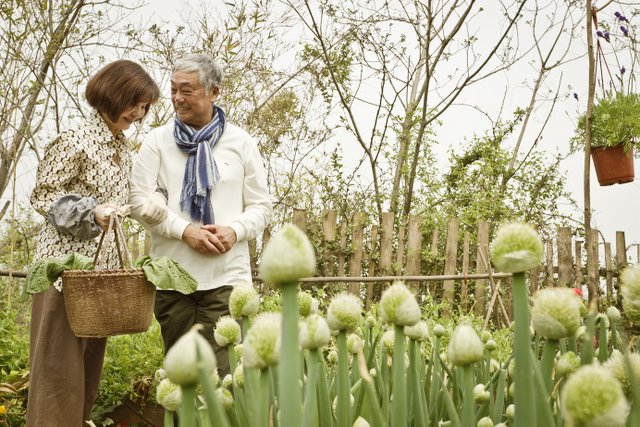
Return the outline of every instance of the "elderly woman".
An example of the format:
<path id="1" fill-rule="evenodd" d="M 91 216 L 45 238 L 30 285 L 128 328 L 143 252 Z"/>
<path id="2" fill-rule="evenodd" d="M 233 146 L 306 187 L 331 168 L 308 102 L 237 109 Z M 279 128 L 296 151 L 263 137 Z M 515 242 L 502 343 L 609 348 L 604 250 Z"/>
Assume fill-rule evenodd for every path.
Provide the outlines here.
<path id="1" fill-rule="evenodd" d="M 93 110 L 80 124 L 59 134 L 48 146 L 38 168 L 36 185 L 31 196 L 31 204 L 46 220 L 36 248 L 36 259 L 47 257 L 61 259 L 73 252 L 92 257 L 97 249 L 97 238 L 108 225 L 110 208 L 119 208 L 127 203 L 129 191 L 129 175 L 131 167 L 131 148 L 123 133 L 135 122 L 142 120 L 159 96 L 159 87 L 139 64 L 126 60 L 118 60 L 103 67 L 88 81 L 85 96 Z M 61 284 L 58 280 L 50 290 L 33 295 L 30 343 L 30 382 L 26 420 L 27 426 L 82 427 L 88 419 L 98 390 L 107 338 L 81 338 L 74 335 L 67 320 Z M 114 252 L 108 255 L 108 268 L 116 268 Z"/>

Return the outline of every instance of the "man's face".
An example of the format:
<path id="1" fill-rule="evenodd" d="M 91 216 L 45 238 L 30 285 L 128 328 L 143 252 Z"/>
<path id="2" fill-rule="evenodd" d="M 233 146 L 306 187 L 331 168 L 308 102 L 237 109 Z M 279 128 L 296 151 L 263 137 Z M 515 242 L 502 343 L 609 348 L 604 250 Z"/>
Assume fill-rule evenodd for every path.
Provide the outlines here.
<path id="1" fill-rule="evenodd" d="M 174 109 L 178 117 L 182 122 L 191 126 L 197 129 L 201 128 L 211 121 L 213 114 L 213 102 L 218 98 L 219 92 L 219 87 L 215 86 L 208 92 L 200 85 L 197 72 L 189 72 L 177 71 L 172 74 L 171 81 L 171 98 Z"/>

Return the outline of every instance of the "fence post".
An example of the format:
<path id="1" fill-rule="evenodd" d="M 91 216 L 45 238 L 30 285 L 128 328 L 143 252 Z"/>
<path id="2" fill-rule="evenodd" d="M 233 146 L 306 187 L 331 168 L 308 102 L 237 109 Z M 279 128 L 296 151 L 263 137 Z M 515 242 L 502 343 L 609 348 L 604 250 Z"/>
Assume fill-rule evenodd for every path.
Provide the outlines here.
<path id="1" fill-rule="evenodd" d="M 619 274 L 622 270 L 627 267 L 628 261 L 627 263 L 626 248 L 625 233 L 622 231 L 616 231 L 616 269 Z M 619 307 L 621 303 L 621 296 L 619 291 L 620 283 L 619 275 L 615 283 L 616 298 Z M 640 257 L 640 246 L 638 246 L 638 253 Z"/>
<path id="2" fill-rule="evenodd" d="M 591 235 L 589 241 L 591 242 L 587 248 L 587 281 L 589 294 L 588 297 L 589 302 L 590 302 L 599 295 L 599 265 L 598 254 L 599 234 L 597 229 L 591 229 L 590 231 Z"/>
<path id="3" fill-rule="evenodd" d="M 568 227 L 559 227 L 558 230 L 557 242 L 558 254 L 558 287 L 568 287 L 571 280 L 571 270 L 573 265 L 571 257 L 571 229 Z"/>
<path id="4" fill-rule="evenodd" d="M 545 286 L 550 287 L 554 286 L 553 259 L 553 248 L 551 240 L 546 240 L 545 243 Z"/>
<path id="5" fill-rule="evenodd" d="M 324 262 L 322 275 L 327 276 L 334 276 L 335 270 L 335 254 L 333 250 L 335 246 L 335 242 L 337 227 L 337 210 L 329 210 L 323 212 L 322 226 L 323 236 L 323 254 L 325 262 Z"/>
<path id="6" fill-rule="evenodd" d="M 406 271 L 407 275 L 421 275 L 421 258 L 422 236 L 421 227 L 422 219 L 422 215 L 410 215 L 409 217 L 407 243 L 407 269 Z M 412 282 L 409 286 L 416 294 L 420 286 L 418 282 Z"/>
<path id="7" fill-rule="evenodd" d="M 613 291 L 612 264 L 611 243 L 606 241 L 604 246 L 605 250 L 604 257 L 605 255 L 605 271 L 606 287 L 607 301 L 613 301 Z"/>
<path id="8" fill-rule="evenodd" d="M 470 236 L 468 232 L 464 232 L 463 245 L 462 270 L 462 273 L 465 277 L 462 282 L 461 287 L 460 300 L 461 298 L 461 308 L 464 313 L 466 313 L 468 308 L 468 286 L 466 276 L 469 274 L 469 258 Z"/>
<path id="9" fill-rule="evenodd" d="M 486 221 L 478 221 L 477 242 L 476 269 L 477 274 L 483 274 L 489 272 L 489 255 L 488 251 L 489 239 L 489 223 Z M 487 281 L 483 279 L 475 281 L 474 297 L 475 295 L 475 314 L 479 317 L 484 317 L 486 313 L 486 287 Z"/>
<path id="10" fill-rule="evenodd" d="M 351 277 L 361 276 L 362 274 L 363 240 L 363 227 L 362 220 L 363 214 L 360 212 L 355 212 L 352 217 L 352 243 L 351 241 L 352 251 L 350 261 L 350 268 L 349 272 Z M 360 297 L 360 282 L 349 282 L 349 292 L 354 294 Z"/>
<path id="11" fill-rule="evenodd" d="M 457 248 L 459 228 L 459 220 L 456 218 L 450 218 L 448 222 L 447 231 L 447 235 L 445 255 L 444 275 L 452 275 L 456 273 Z M 450 303 L 451 308 L 455 307 L 454 280 L 445 280 L 443 283 L 443 300 Z M 451 309 L 444 311 L 443 315 L 448 317 L 451 313 Z"/>
<path id="12" fill-rule="evenodd" d="M 434 261 L 437 258 L 438 254 L 439 236 L 439 232 L 437 228 L 432 231 L 431 242 L 431 256 Z M 434 299 L 441 293 L 438 290 L 438 286 L 436 282 L 431 282 L 426 284 L 428 290 L 431 295 Z M 436 271 L 435 266 L 429 274 L 435 275 L 439 274 L 439 271 Z"/>
<path id="13" fill-rule="evenodd" d="M 405 258 L 404 256 L 406 232 L 406 228 L 405 223 L 406 219 L 402 219 L 400 224 L 398 228 L 397 243 L 396 261 L 392 268 L 394 275 L 403 275 L 403 268 Z"/>
<path id="14" fill-rule="evenodd" d="M 292 223 L 297 226 L 306 233 L 307 233 L 307 214 L 306 210 L 294 208 L 292 218 Z"/>
<path id="15" fill-rule="evenodd" d="M 367 256 L 368 258 L 368 276 L 373 277 L 376 275 L 376 260 L 373 255 L 379 250 L 378 245 L 378 226 L 372 225 L 371 229 L 370 244 L 370 250 Z M 373 298 L 373 288 L 374 284 L 371 282 L 367 282 L 367 287 L 365 305 L 365 309 L 368 310 L 371 306 Z"/>
<path id="16" fill-rule="evenodd" d="M 391 272 L 392 248 L 392 237 L 393 231 L 394 213 L 390 212 L 384 212 L 382 215 L 382 222 L 380 236 L 380 254 L 379 275 L 389 275 Z M 384 286 L 381 282 L 379 285 L 380 289 Z"/>

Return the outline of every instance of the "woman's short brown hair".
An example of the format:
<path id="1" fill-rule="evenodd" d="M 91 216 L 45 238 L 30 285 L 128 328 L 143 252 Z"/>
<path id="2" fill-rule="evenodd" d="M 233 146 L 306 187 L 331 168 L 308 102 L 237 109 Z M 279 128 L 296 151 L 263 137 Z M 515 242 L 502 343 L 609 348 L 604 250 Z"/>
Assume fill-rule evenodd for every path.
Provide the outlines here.
<path id="1" fill-rule="evenodd" d="M 114 123 L 127 108 L 135 106 L 140 102 L 147 102 L 148 104 L 145 110 L 145 115 L 148 111 L 150 104 L 156 102 L 160 94 L 158 86 L 148 73 L 137 63 L 127 60 L 118 60 L 108 64 L 99 70 L 88 82 L 85 92 L 85 97 L 90 105 L 99 111 L 106 114 Z"/>

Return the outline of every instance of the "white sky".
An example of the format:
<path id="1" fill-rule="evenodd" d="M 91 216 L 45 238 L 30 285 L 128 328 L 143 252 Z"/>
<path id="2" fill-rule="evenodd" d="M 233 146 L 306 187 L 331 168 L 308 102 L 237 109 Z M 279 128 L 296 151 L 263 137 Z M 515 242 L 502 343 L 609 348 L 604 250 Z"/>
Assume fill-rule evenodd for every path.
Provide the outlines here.
<path id="1" fill-rule="evenodd" d="M 594 211 L 592 223 L 594 227 L 600 229 L 607 241 L 615 242 L 616 230 L 625 231 L 627 246 L 640 241 L 640 227 L 637 212 L 640 208 L 640 167 L 636 159 L 636 181 L 628 184 L 605 187 L 598 186 L 593 166 L 591 173 L 591 204 Z M 515 81 L 510 73 L 509 82 L 503 77 L 478 85 L 465 93 L 459 103 L 477 104 L 495 119 L 505 88 L 508 83 L 507 102 L 513 103 L 504 107 L 504 118 L 508 119 L 516 106 L 525 107 L 521 99 L 528 99 L 528 93 L 519 81 Z M 438 138 L 440 142 L 439 152 L 444 156 L 452 144 L 458 144 L 466 138 L 470 139 L 474 133 L 481 134 L 491 125 L 485 117 L 469 108 L 443 115 L 444 126 L 438 130 Z M 573 134 L 575 124 L 576 102 L 571 99 L 560 104 L 551 121 L 543 134 L 541 146 L 551 154 L 558 152 L 566 153 L 569 139 Z M 141 17 L 155 19 L 170 19 L 187 13 L 190 4 L 198 4 L 184 0 L 146 0 L 148 5 L 138 11 Z M 579 106 L 583 112 L 586 105 L 587 68 L 586 59 L 567 65 L 563 71 L 563 89 L 571 85 L 581 98 Z M 566 186 L 573 194 L 581 209 L 583 204 L 583 155 L 579 153 L 562 162 L 562 166 L 566 173 Z M 28 194 L 33 186 L 35 162 L 26 161 L 19 172 L 21 177 L 16 184 L 18 194 Z M 574 211 L 571 215 L 581 221 L 582 213 Z M 538 127 L 534 124 L 530 133 L 537 133 Z M 222 0 L 217 0 L 211 3 L 221 4 Z M 629 252 L 635 254 L 635 249 Z"/>

